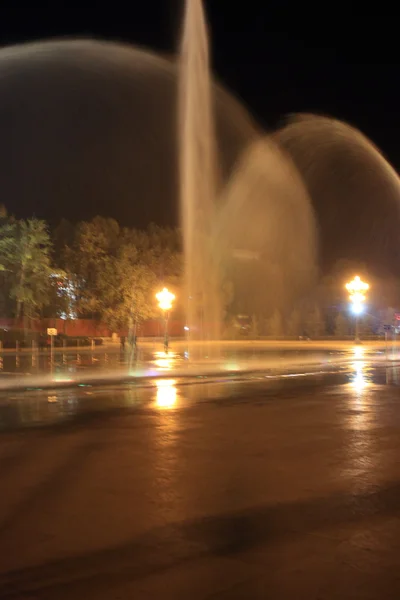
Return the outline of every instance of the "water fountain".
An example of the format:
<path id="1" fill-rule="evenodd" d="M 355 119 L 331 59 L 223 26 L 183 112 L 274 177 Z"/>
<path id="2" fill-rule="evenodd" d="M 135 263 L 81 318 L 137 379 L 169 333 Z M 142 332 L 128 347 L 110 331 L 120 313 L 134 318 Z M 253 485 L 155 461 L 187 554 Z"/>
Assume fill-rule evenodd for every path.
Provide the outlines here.
<path id="1" fill-rule="evenodd" d="M 306 187 L 311 198 L 321 234 L 319 261 L 322 271 L 326 273 L 341 259 L 363 262 L 380 275 L 393 273 L 400 261 L 400 246 L 398 239 L 400 212 L 400 181 L 397 173 L 374 144 L 355 127 L 333 118 L 310 114 L 293 115 L 285 125 L 274 134 L 274 139 L 291 158 Z"/>
<path id="2" fill-rule="evenodd" d="M 210 342 L 221 339 L 221 305 L 218 257 L 213 240 L 213 228 L 216 220 L 217 166 L 216 141 L 212 97 L 207 28 L 201 0 L 188 0 L 186 4 L 186 10 L 180 60 L 180 89 L 179 108 L 180 164 L 181 219 L 183 224 L 185 263 L 185 288 L 187 323 L 190 339 Z"/>
<path id="3" fill-rule="evenodd" d="M 0 175 L 4 197 L 16 198 L 13 210 L 27 215 L 38 212 L 57 222 L 61 206 L 64 218 L 74 221 L 100 214 L 115 217 L 122 225 L 142 227 L 153 221 L 161 225 L 175 225 L 178 221 L 178 139 L 177 131 L 178 62 L 148 50 L 120 43 L 86 39 L 62 39 L 41 41 L 0 48 L 0 128 L 2 132 L 0 143 Z M 212 94 L 222 180 L 227 179 L 240 153 L 257 134 L 257 130 L 246 109 L 220 85 L 212 83 Z M 77 202 L 69 202 L 72 196 Z"/>
<path id="4" fill-rule="evenodd" d="M 217 167 L 219 163 L 214 125 L 207 28 L 201 0 L 187 0 L 180 58 L 180 100 L 179 104 L 181 211 L 184 236 L 187 323 L 192 339 L 205 341 L 220 340 L 223 306 L 221 290 L 226 279 L 233 285 L 236 309 L 252 314 L 273 298 L 272 306 L 280 306 L 302 293 L 315 277 L 315 223 L 308 194 L 292 162 L 272 139 L 257 141 L 244 154 L 235 172 L 223 190 L 219 189 Z M 302 235 L 296 235 L 296 228 L 300 228 Z"/>
<path id="5" fill-rule="evenodd" d="M 219 188 L 217 146 L 214 128 L 208 36 L 202 0 L 187 0 L 180 58 L 180 100 L 179 104 L 181 209 L 184 237 L 187 309 L 187 321 L 192 339 L 220 340 L 223 308 L 221 293 L 225 277 L 233 286 L 231 309 L 247 314 L 272 314 L 275 309 L 288 312 L 309 292 L 316 280 L 318 264 L 325 271 L 341 257 L 385 264 L 400 256 L 397 234 L 400 217 L 400 184 L 398 175 L 369 140 L 357 130 L 337 120 L 311 115 L 297 115 L 277 131 L 252 141 L 242 153 L 229 180 Z M 385 212 L 376 210 L 377 197 L 384 200 Z"/>
<path id="6" fill-rule="evenodd" d="M 317 228 L 309 195 L 297 170 L 284 151 L 268 136 L 251 145 L 243 155 L 233 175 L 223 191 L 218 219 L 218 237 L 224 269 L 233 287 L 232 309 L 239 314 L 267 316 L 278 310 L 283 314 L 290 311 L 295 303 L 306 295 L 316 281 Z"/>
<path id="7" fill-rule="evenodd" d="M 181 214 L 185 239 L 187 321 L 191 339 L 209 342 L 221 339 L 224 305 L 221 290 L 227 278 L 232 285 L 231 312 L 258 313 L 265 318 L 277 308 L 287 311 L 305 295 L 315 280 L 318 258 L 324 273 L 337 258 L 368 258 L 369 264 L 381 268 L 399 261 L 398 235 L 400 194 L 399 177 L 375 147 L 357 130 L 337 121 L 309 115 L 295 117 L 274 133 L 263 135 L 241 105 L 211 79 L 207 29 L 201 0 L 187 0 L 180 58 L 176 62 L 127 45 L 81 40 L 65 40 L 22 45 L 0 50 L 0 113 L 2 166 L 0 171 L 6 195 L 25 198 L 34 210 L 38 191 L 34 183 L 40 181 L 40 197 L 57 198 L 67 211 L 71 194 L 87 203 L 87 189 L 95 189 L 96 206 L 87 209 L 108 213 L 110 196 L 126 208 L 127 223 L 136 200 L 148 207 L 161 197 L 159 223 L 170 217 L 179 194 L 182 200 Z M 65 165 L 69 165 L 68 186 L 64 186 Z M 96 141 L 95 161 L 92 150 Z M 177 176 L 179 161 L 180 183 Z"/>

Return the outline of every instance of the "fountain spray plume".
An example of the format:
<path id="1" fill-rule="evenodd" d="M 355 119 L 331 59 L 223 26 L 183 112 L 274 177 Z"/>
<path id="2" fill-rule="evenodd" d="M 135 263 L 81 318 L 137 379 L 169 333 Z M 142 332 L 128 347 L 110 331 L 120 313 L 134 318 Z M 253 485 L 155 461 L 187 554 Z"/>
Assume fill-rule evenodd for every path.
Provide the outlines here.
<path id="1" fill-rule="evenodd" d="M 286 125 L 275 133 L 274 139 L 291 158 L 302 178 L 311 198 L 319 226 L 320 234 L 319 263 L 324 273 L 329 273 L 340 259 L 366 264 L 376 273 L 389 275 L 398 272 L 400 253 L 398 238 L 400 214 L 400 178 L 375 145 L 357 129 L 336 119 L 310 114 L 293 115 Z"/>
<path id="2" fill-rule="evenodd" d="M 316 262 L 317 252 L 317 229 L 310 197 L 296 168 L 290 158 L 274 141 L 270 136 L 265 136 L 250 144 L 237 163 L 235 171 L 222 192 L 217 238 L 220 244 L 226 273 L 233 285 L 232 307 L 236 313 L 253 315 L 261 321 L 276 311 L 281 313 L 288 312 L 313 290 L 317 276 Z"/>
<path id="3" fill-rule="evenodd" d="M 218 270 L 218 259 L 214 248 L 212 232 L 216 208 L 215 202 L 217 182 L 216 138 L 214 124 L 211 77 L 209 63 L 208 37 L 205 16 L 201 0 L 186 0 L 184 27 L 181 46 L 179 84 L 179 112 L 180 174 L 181 216 L 183 226 L 187 319 L 191 340 L 211 341 L 220 339 L 221 309 Z"/>

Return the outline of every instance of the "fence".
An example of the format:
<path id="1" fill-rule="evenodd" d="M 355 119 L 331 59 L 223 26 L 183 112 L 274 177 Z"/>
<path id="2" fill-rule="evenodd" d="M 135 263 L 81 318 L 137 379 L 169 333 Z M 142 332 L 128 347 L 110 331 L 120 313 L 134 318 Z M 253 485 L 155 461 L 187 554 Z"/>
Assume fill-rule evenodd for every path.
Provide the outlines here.
<path id="1" fill-rule="evenodd" d="M 0 328 L 4 331 L 10 331 L 17 332 L 28 331 L 38 334 L 46 334 L 47 328 L 53 328 L 57 329 L 58 333 L 71 337 L 98 337 L 107 338 L 112 336 L 113 331 L 105 325 L 93 319 L 76 319 L 72 320 L 54 319 L 29 319 L 25 321 L 14 319 L 6 319 L 0 319 Z M 163 335 L 164 327 L 164 322 L 160 319 L 154 319 L 143 322 L 139 325 L 137 331 L 138 336 L 145 337 L 159 337 Z M 183 336 L 184 332 L 184 323 L 178 320 L 169 319 L 168 329 L 171 336 L 176 337 Z M 127 335 L 128 330 L 122 330 L 115 333 L 121 335 Z"/>

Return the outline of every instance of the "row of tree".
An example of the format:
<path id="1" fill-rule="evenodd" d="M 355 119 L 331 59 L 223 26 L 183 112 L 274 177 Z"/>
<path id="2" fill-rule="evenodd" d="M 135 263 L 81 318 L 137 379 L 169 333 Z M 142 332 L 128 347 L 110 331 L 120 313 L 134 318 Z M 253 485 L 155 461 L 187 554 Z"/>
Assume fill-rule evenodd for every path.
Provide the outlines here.
<path id="1" fill-rule="evenodd" d="M 116 332 L 159 314 L 154 295 L 162 285 L 175 289 L 178 300 L 174 308 L 174 316 L 183 320 L 182 297 L 183 260 L 181 235 L 178 230 L 151 225 L 144 231 L 122 227 L 112 219 L 97 217 L 90 221 L 73 224 L 63 220 L 52 232 L 45 221 L 34 218 L 19 220 L 8 216 L 4 208 L 0 208 L 0 316 L 30 319 L 40 317 L 93 318 L 106 324 Z M 355 321 L 349 310 L 344 284 L 358 272 L 371 284 L 366 311 L 360 326 L 365 334 L 381 334 L 384 326 L 397 324 L 394 307 L 400 306 L 400 281 L 381 274 L 369 273 L 366 267 L 341 261 L 332 272 L 322 277 L 307 298 L 300 299 L 288 312 L 282 313 L 279 306 L 270 314 L 250 314 L 250 329 L 253 336 L 264 335 L 274 337 L 303 335 L 315 338 L 327 335 L 351 336 Z M 226 337 L 237 337 L 239 330 L 236 313 L 241 312 L 235 304 L 235 295 L 233 290 L 225 307 Z"/>
<path id="2" fill-rule="evenodd" d="M 96 318 L 115 330 L 126 327 L 131 323 L 153 317 L 156 313 L 155 291 L 159 285 L 179 286 L 182 276 L 182 259 L 179 231 L 151 225 L 146 231 L 123 228 L 114 220 L 98 217 L 89 222 L 81 222 L 76 225 L 63 221 L 51 233 L 45 221 L 37 219 L 18 220 L 7 216 L 3 209 L 0 219 L 0 312 L 2 317 L 31 318 L 43 317 L 84 318 Z"/>

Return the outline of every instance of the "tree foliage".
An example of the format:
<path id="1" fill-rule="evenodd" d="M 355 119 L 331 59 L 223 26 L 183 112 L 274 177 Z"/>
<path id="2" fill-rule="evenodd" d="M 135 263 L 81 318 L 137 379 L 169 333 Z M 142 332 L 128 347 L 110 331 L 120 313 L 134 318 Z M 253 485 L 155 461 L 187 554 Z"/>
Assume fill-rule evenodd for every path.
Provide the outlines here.
<path id="1" fill-rule="evenodd" d="M 123 247 L 117 257 L 110 257 L 105 266 L 104 275 L 99 281 L 99 295 L 101 299 L 100 312 L 102 320 L 115 330 L 138 323 L 155 315 L 155 305 L 154 296 L 156 288 L 156 277 L 153 271 L 145 264 L 134 259 L 135 252 L 133 248 Z"/>
<path id="2" fill-rule="evenodd" d="M 13 314 L 18 318 L 22 316 L 32 317 L 37 316 L 48 301 L 48 294 L 50 286 L 51 264 L 51 243 L 47 226 L 44 221 L 33 218 L 26 220 L 5 220 L 0 226 L 0 270 L 3 274 L 3 282 L 7 288 L 9 300 L 14 301 Z"/>
<path id="3" fill-rule="evenodd" d="M 165 286 L 173 290 L 177 298 L 174 308 L 174 316 L 179 318 L 184 304 L 182 238 L 179 230 L 151 225 L 145 230 L 125 228 L 112 219 L 97 216 L 90 221 L 73 224 L 64 220 L 53 230 L 51 239 L 46 222 L 36 218 L 19 220 L 9 215 L 4 207 L 0 205 L 0 317 L 30 317 L 41 316 L 70 318 L 75 317 L 99 319 L 115 331 L 126 329 L 159 314 L 155 298 L 156 291 Z M 363 336 L 383 331 L 383 325 L 396 324 L 395 313 L 400 313 L 400 280 L 370 273 L 365 265 L 339 261 L 332 270 L 321 278 L 315 290 L 291 307 L 279 307 L 273 312 L 268 304 L 258 303 L 255 310 L 252 298 L 248 298 L 252 319 L 252 336 L 291 337 L 307 334 L 313 338 L 328 334 L 340 337 L 350 335 L 354 327 L 354 319 L 347 315 L 348 299 L 344 284 L 357 273 L 370 283 L 365 314 L 360 320 L 360 330 Z M 225 311 L 222 317 L 226 324 L 235 324 L 238 312 L 246 314 L 246 307 L 241 306 L 236 297 L 237 290 L 230 279 L 230 273 L 221 259 L 221 280 L 219 291 Z M 237 336 L 237 328 L 227 326 L 227 336 Z"/>
<path id="4" fill-rule="evenodd" d="M 83 317 L 95 317 L 116 330 L 130 326 L 132 322 L 138 323 L 155 315 L 155 294 L 157 286 L 165 285 L 175 287 L 180 286 L 182 271 L 182 258 L 180 250 L 180 235 L 176 230 L 166 229 L 152 225 L 145 231 L 122 228 L 112 219 L 97 217 L 91 221 L 80 223 L 76 226 L 74 236 L 66 237 L 65 232 L 70 233 L 65 223 L 59 230 L 58 244 L 64 240 L 64 244 L 60 253 L 60 264 L 64 269 L 75 292 L 75 304 L 78 314 Z"/>

